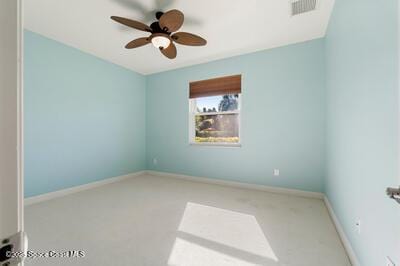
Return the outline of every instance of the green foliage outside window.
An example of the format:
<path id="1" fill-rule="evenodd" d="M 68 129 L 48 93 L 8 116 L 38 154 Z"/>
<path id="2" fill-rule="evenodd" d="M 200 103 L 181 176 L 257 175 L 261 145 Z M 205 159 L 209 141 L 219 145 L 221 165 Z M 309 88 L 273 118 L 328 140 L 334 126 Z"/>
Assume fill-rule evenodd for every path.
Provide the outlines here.
<path id="1" fill-rule="evenodd" d="M 195 142 L 202 142 L 235 143 L 239 143 L 239 120 L 238 122 L 239 114 L 212 114 L 208 115 L 207 112 L 215 112 L 215 108 L 202 113 L 195 116 L 195 128 L 196 126 Z M 219 112 L 235 111 L 238 109 L 238 95 L 223 95 L 221 101 L 218 106 Z"/>

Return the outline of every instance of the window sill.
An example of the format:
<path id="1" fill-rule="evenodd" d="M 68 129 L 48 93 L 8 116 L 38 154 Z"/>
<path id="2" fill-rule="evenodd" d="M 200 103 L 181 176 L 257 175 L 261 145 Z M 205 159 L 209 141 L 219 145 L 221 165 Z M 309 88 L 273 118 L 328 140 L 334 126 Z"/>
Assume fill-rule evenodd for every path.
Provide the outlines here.
<path id="1" fill-rule="evenodd" d="M 221 143 L 205 142 L 198 143 L 196 142 L 190 142 L 189 145 L 194 146 L 211 146 L 228 147 L 241 147 L 241 143 Z"/>

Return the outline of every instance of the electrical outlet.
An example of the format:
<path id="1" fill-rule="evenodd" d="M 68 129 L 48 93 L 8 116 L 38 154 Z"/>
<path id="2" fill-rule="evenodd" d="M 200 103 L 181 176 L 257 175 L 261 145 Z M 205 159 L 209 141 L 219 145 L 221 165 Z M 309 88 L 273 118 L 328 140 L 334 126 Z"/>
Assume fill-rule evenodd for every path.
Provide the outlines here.
<path id="1" fill-rule="evenodd" d="M 386 262 L 385 266 L 395 266 L 395 263 L 390 259 L 392 258 L 388 257 L 386 258 Z"/>
<path id="2" fill-rule="evenodd" d="M 280 174 L 280 170 L 278 169 L 274 169 L 273 174 L 275 176 L 279 176 Z"/>
<path id="3" fill-rule="evenodd" d="M 157 158 L 153 158 L 153 165 L 157 165 L 158 163 L 158 159 Z"/>
<path id="4" fill-rule="evenodd" d="M 359 234 L 361 234 L 361 222 L 362 221 L 358 220 L 355 225 L 356 227 L 356 232 Z"/>

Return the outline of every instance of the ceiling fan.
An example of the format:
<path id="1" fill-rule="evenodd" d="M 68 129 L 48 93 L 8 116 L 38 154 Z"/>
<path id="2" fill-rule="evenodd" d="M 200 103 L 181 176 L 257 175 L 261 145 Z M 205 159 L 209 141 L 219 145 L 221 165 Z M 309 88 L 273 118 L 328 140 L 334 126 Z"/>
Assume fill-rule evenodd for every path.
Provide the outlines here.
<path id="1" fill-rule="evenodd" d="M 156 12 L 155 16 L 158 21 L 153 22 L 150 26 L 134 20 L 116 16 L 111 16 L 111 19 L 124 25 L 143 31 L 151 33 L 151 36 L 136 39 L 128 43 L 124 48 L 130 49 L 140 47 L 151 43 L 160 50 L 163 55 L 170 59 L 176 58 L 177 52 L 174 42 L 184 45 L 195 46 L 202 46 L 206 45 L 207 41 L 201 37 L 187 32 L 178 32 L 184 21 L 184 15 L 181 11 L 174 9 L 165 13 L 161 12 Z"/>

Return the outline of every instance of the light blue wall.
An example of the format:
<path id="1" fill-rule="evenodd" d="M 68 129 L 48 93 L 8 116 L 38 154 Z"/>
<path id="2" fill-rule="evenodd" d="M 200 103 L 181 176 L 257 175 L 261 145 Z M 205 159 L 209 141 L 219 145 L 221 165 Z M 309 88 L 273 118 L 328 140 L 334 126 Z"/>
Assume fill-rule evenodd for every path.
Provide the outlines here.
<path id="1" fill-rule="evenodd" d="M 31 32 L 25 31 L 24 77 L 25 155 L 25 196 L 31 196 L 66 188 L 145 169 L 145 77 L 82 52 Z"/>
<path id="2" fill-rule="evenodd" d="M 314 191 L 325 191 L 363 266 L 384 265 L 387 254 L 400 264 L 400 210 L 394 202 L 387 199 L 384 192 L 386 187 L 398 185 L 398 125 L 398 93 L 397 0 L 337 0 L 326 39 L 318 40 L 226 59 L 144 77 L 140 75 L 28 31 L 25 32 L 25 178 L 26 196 L 36 195 L 140 170 L 147 169 Z M 191 81 L 232 74 L 243 74 L 241 148 L 189 146 L 188 141 L 188 85 Z M 362 223 L 361 236 L 355 232 L 355 223 L 360 218 Z M 272 177 L 273 168 L 281 169 L 281 177 Z M 157 158 L 159 164 L 153 165 L 153 158 Z"/>
<path id="3" fill-rule="evenodd" d="M 313 191 L 322 191 L 324 171 L 325 101 L 324 50 L 324 40 L 316 40 L 308 42 L 245 55 L 148 76 L 146 97 L 147 169 L 215 178 L 236 180 L 242 182 L 260 184 Z M 188 141 L 188 100 L 189 82 L 232 74 L 242 74 L 243 83 L 241 125 L 241 137 L 242 147 L 238 148 L 189 146 Z M 281 176 L 273 177 L 272 173 L 274 168 L 281 169 Z M 153 165 L 153 158 L 157 158 L 159 164 Z"/>
<path id="4" fill-rule="evenodd" d="M 97 180 L 146 169 L 146 141 L 148 146 L 147 168 L 156 170 L 211 177 L 314 191 L 322 191 L 324 166 L 324 84 L 323 39 L 251 54 L 145 77 L 26 30 L 25 35 L 25 196 L 32 196 L 92 182 Z M 196 147 L 188 145 L 188 81 L 237 73 L 243 74 L 242 148 Z M 281 177 L 272 177 L 273 168 L 281 169 Z M 153 167 L 152 160 L 156 156 L 159 164 Z M 145 110 L 149 112 L 145 123 Z M 145 132 L 146 126 L 148 134 L 146 139 Z"/>
<path id="5" fill-rule="evenodd" d="M 385 196 L 386 186 L 399 186 L 398 169 L 399 161 L 398 154 L 399 98 L 398 93 L 397 0 L 337 0 L 326 39 L 327 73 L 327 167 L 326 192 L 360 260 L 362 266 L 374 266 L 385 265 L 385 257 L 389 254 L 400 265 L 400 206 Z M 361 236 L 356 233 L 355 222 L 361 218 Z"/>

